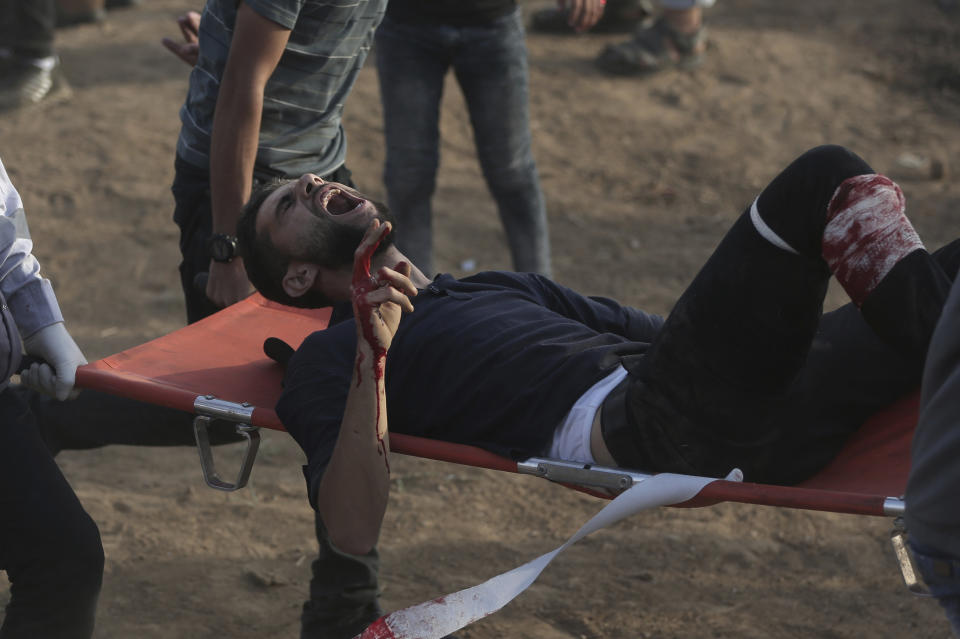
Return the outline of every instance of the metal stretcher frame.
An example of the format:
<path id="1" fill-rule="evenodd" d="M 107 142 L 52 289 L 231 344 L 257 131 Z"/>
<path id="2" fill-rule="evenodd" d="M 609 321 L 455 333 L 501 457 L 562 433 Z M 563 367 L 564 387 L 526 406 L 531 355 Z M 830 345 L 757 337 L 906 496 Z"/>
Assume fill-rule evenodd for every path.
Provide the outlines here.
<path id="1" fill-rule="evenodd" d="M 304 310 L 282 306 L 256 295 L 207 318 L 152 341 L 79 368 L 76 385 L 196 414 L 195 427 L 205 479 L 215 489 L 236 490 L 246 482 L 259 440 L 258 427 L 284 430 L 273 408 L 281 390 L 282 368 L 263 354 L 263 342 L 270 336 L 298 346 L 307 335 L 328 325 L 330 309 Z M 798 486 L 779 486 L 718 480 L 682 506 L 704 506 L 726 501 L 864 515 L 897 516 L 904 514 L 903 494 L 909 469 L 909 447 L 916 418 L 917 398 L 915 394 L 899 400 L 866 423 L 827 468 Z M 397 453 L 541 477 L 608 498 L 608 490 L 619 492 L 651 475 L 645 473 L 538 458 L 516 461 L 470 446 L 391 432 L 391 449 Z M 248 452 L 236 481 L 225 481 L 217 475 L 205 429 L 212 419 L 233 422 L 248 441 Z"/>
<path id="2" fill-rule="evenodd" d="M 79 368 L 76 385 L 196 414 L 195 425 L 205 479 L 212 487 L 230 491 L 241 487 L 249 474 L 259 439 L 257 428 L 284 429 L 273 409 L 281 390 L 282 368 L 263 354 L 263 340 L 274 336 L 296 346 L 310 333 L 326 328 L 330 315 L 329 309 L 301 310 L 275 304 L 257 294 L 203 320 L 152 341 Z M 745 482 L 716 481 L 683 506 L 704 506 L 726 501 L 864 515 L 897 516 L 904 514 L 903 494 L 909 469 L 909 449 L 917 412 L 916 394 L 899 400 L 867 422 L 827 468 L 798 486 L 775 486 Z M 619 492 L 651 475 L 617 468 L 602 468 L 555 460 L 532 458 L 519 462 L 473 447 L 391 432 L 390 448 L 397 453 L 542 477 L 606 497 L 605 489 Z M 205 427 L 214 419 L 232 421 L 248 441 L 248 453 L 236 482 L 223 481 L 216 473 Z"/>
<path id="3" fill-rule="evenodd" d="M 263 353 L 264 340 L 275 336 L 296 347 L 308 334 L 328 327 L 330 309 L 302 310 L 275 304 L 256 294 L 205 319 L 147 343 L 80 367 L 76 385 L 194 414 L 194 428 L 205 482 L 213 488 L 230 491 L 242 488 L 248 480 L 259 445 L 259 428 L 284 430 L 273 408 L 281 392 L 282 368 Z M 918 392 L 898 400 L 866 422 L 833 461 L 818 474 L 797 486 L 776 486 L 748 482 L 716 481 L 707 485 L 694 498 L 676 506 L 695 507 L 731 502 L 861 515 L 895 517 L 891 541 L 907 587 L 914 594 L 927 594 L 924 584 L 917 578 L 905 541 L 903 496 L 909 470 L 909 450 L 917 415 Z M 651 476 L 642 472 L 533 457 L 519 462 L 470 446 L 391 432 L 390 447 L 393 452 L 430 459 L 537 476 L 602 498 L 608 498 Z M 232 422 L 247 444 L 240 470 L 232 481 L 219 477 L 206 429 L 213 420 Z"/>

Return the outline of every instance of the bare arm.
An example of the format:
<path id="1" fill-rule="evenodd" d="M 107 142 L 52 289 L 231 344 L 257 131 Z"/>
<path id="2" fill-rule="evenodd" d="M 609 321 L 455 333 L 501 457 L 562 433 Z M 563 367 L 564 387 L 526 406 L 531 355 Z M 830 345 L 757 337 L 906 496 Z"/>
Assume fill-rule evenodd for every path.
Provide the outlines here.
<path id="1" fill-rule="evenodd" d="M 387 353 L 403 312 L 413 312 L 409 297 L 418 293 L 409 278 L 409 263 L 398 264 L 395 269 L 381 268 L 374 279 L 369 272 L 370 259 L 380 241 L 391 229 L 389 224 L 381 225 L 376 220 L 371 225 L 355 254 L 353 285 L 353 303 L 357 334 L 357 351 L 351 384 L 337 441 L 317 492 L 317 506 L 335 547 L 352 554 L 365 554 L 376 544 L 387 503 L 389 491 L 389 447 L 385 390 L 383 377 Z"/>
<path id="2" fill-rule="evenodd" d="M 290 35 L 289 30 L 259 15 L 246 4 L 241 4 L 238 10 L 233 37 L 217 100 L 213 126 L 210 157 L 210 171 L 213 232 L 234 235 L 241 209 L 250 194 L 257 151 L 265 85 L 279 62 Z M 240 258 L 227 263 L 218 263 L 211 260 L 206 294 L 216 305 L 227 306 L 251 294 L 252 290 Z"/>

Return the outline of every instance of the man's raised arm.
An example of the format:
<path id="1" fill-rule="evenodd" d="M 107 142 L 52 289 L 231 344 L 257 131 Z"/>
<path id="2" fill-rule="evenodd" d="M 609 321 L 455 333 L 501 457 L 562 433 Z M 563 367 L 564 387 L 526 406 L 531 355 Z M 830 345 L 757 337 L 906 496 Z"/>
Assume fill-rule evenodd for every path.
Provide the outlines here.
<path id="1" fill-rule="evenodd" d="M 258 14 L 245 2 L 238 7 L 235 28 L 217 99 L 210 148 L 210 180 L 213 233 L 235 235 L 237 222 L 243 205 L 250 195 L 258 146 L 265 85 L 280 60 L 290 36 L 290 30 Z M 229 306 L 253 292 L 239 258 L 226 263 L 210 262 L 206 295 L 219 306 Z"/>
<path id="2" fill-rule="evenodd" d="M 387 352 L 398 327 L 402 313 L 414 311 L 409 297 L 418 293 L 409 278 L 411 268 L 408 263 L 399 263 L 394 269 L 380 268 L 373 277 L 370 273 L 370 260 L 379 243 L 391 230 L 390 225 L 373 221 L 355 254 L 352 297 L 357 334 L 357 348 L 350 387 L 338 438 L 329 463 L 318 488 L 317 507 L 334 545 L 344 552 L 360 555 L 366 553 L 376 544 L 386 507 L 389 490 L 389 447 L 384 376 Z"/>

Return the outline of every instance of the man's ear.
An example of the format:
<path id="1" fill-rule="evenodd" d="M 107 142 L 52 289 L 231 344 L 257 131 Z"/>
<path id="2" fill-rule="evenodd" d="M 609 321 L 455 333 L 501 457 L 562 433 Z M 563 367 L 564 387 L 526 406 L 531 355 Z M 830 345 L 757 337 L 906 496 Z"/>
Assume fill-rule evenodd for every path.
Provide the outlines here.
<path id="1" fill-rule="evenodd" d="M 310 290 L 315 284 L 319 275 L 320 267 L 312 263 L 301 261 L 291 261 L 282 282 L 282 286 L 285 293 L 291 297 L 298 298 L 302 296 Z"/>

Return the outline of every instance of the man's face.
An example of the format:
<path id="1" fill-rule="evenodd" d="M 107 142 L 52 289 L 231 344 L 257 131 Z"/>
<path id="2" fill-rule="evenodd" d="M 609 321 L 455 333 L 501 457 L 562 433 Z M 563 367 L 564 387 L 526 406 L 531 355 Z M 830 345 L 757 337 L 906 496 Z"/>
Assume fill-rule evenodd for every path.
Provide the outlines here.
<path id="1" fill-rule="evenodd" d="M 327 183 L 315 175 L 306 174 L 298 180 L 287 183 L 276 189 L 263 203 L 257 216 L 257 234 L 268 233 L 276 250 L 295 259 L 305 260 L 329 266 L 349 266 L 352 262 L 353 252 L 373 219 L 382 217 L 380 207 L 353 189 L 338 183 Z"/>

